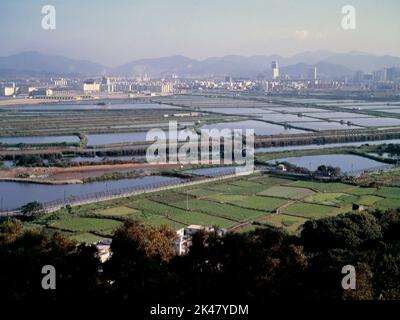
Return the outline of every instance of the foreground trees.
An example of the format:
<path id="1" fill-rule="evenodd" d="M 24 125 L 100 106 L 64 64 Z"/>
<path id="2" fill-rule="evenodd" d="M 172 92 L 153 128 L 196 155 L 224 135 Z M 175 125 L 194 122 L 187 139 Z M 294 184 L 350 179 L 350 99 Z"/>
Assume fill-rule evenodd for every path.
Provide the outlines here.
<path id="1" fill-rule="evenodd" d="M 308 221 L 298 236 L 291 236 L 278 229 L 261 229 L 245 234 L 228 234 L 221 238 L 217 233 L 197 233 L 193 239 L 193 244 L 188 254 L 181 257 L 174 254 L 175 233 L 165 228 L 158 229 L 127 220 L 123 226 L 115 231 L 111 248 L 113 253 L 110 260 L 101 266 L 94 256 L 94 247 L 85 245 L 78 246 L 58 234 L 49 235 L 39 230 L 33 231 L 23 230 L 20 221 L 10 220 L 2 224 L 0 230 L 0 282 L 2 299 L 25 301 L 30 299 L 53 300 L 92 298 L 136 303 L 140 301 L 153 302 L 176 302 L 213 301 L 224 302 L 265 301 L 271 299 L 321 300 L 378 299 L 400 299 L 400 211 L 375 211 L 370 213 L 354 213 L 318 220 Z M 46 264 L 54 265 L 57 271 L 57 290 L 44 291 L 41 287 L 41 267 Z M 353 265 L 356 270 L 357 290 L 343 290 L 341 284 L 343 276 L 341 270 L 344 265 Z"/>
<path id="2" fill-rule="evenodd" d="M 0 288 L 0 301 L 51 301 L 68 299 L 72 300 L 85 298 L 95 293 L 98 267 L 98 262 L 94 255 L 94 249 L 83 245 L 79 246 L 56 233 L 50 236 L 39 230 L 23 230 L 21 224 L 18 220 L 10 220 L 3 223 L 0 228 Z M 43 290 L 41 283 L 43 276 L 41 268 L 46 265 L 53 265 L 57 271 L 56 284 L 56 290 Z"/>

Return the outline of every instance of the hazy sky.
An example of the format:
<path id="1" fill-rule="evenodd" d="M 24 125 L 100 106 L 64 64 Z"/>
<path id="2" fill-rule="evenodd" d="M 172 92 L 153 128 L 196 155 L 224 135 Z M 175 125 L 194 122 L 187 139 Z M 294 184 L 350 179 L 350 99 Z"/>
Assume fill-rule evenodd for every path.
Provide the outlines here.
<path id="1" fill-rule="evenodd" d="M 16 1 L 0 0 L 0 56 L 7 55 L 29 50 L 35 50 L 45 53 L 59 54 L 69 57 L 90 60 L 112 66 L 120 64 L 136 59 L 181 54 L 189 57 L 201 59 L 212 56 L 221 56 L 229 54 L 251 55 L 264 54 L 280 54 L 286 56 L 305 51 L 325 49 L 338 52 L 363 51 L 378 54 L 400 55 L 400 0 L 328 0 L 145 0 L 20 0 Z M 356 29 L 344 31 L 341 27 L 342 14 L 341 7 L 351 3 L 356 9 Z M 41 28 L 42 6 L 52 4 L 56 9 L 56 30 L 45 30 Z"/>

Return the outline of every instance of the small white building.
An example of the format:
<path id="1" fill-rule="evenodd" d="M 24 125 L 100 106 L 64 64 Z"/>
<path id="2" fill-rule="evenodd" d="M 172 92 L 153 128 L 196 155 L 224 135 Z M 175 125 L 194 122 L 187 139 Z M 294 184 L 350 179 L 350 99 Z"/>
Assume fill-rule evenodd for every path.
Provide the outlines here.
<path id="1" fill-rule="evenodd" d="M 4 90 L 3 92 L 4 96 L 13 96 L 17 94 L 19 89 L 19 88 L 15 86 L 15 83 L 14 83 L 10 86 L 6 86 L 5 85 Z"/>
<path id="2" fill-rule="evenodd" d="M 285 165 L 284 164 L 280 164 L 277 166 L 277 170 L 283 171 L 287 171 L 287 169 Z"/>
<path id="3" fill-rule="evenodd" d="M 108 238 L 104 238 L 104 239 L 98 241 L 95 245 L 97 250 L 96 257 L 103 263 L 110 259 L 112 255 L 111 248 L 110 249 L 111 245 L 112 239 Z"/>
<path id="4" fill-rule="evenodd" d="M 187 254 L 192 244 L 193 235 L 201 231 L 208 232 L 213 232 L 214 228 L 213 227 L 198 225 L 190 225 L 186 227 L 176 230 L 177 237 L 176 240 L 175 244 L 175 248 L 177 255 L 183 255 Z M 218 233 L 219 236 L 223 236 L 225 234 L 225 230 L 221 229 Z"/>
<path id="5" fill-rule="evenodd" d="M 88 80 L 84 82 L 83 86 L 83 90 L 85 93 L 92 92 L 99 92 L 100 90 L 100 83 L 97 82 L 93 80 Z"/>

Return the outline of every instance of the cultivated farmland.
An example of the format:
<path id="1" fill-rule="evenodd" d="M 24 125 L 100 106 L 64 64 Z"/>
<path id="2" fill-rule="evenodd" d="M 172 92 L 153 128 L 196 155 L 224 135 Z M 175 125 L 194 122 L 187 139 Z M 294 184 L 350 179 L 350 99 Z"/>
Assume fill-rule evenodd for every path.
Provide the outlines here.
<path id="1" fill-rule="evenodd" d="M 400 206 L 400 188 L 392 187 L 367 188 L 343 183 L 325 183 L 313 181 L 297 181 L 259 173 L 252 175 L 226 179 L 215 182 L 206 182 L 187 187 L 181 187 L 171 190 L 151 193 L 71 208 L 48 214 L 30 223 L 30 226 L 37 224 L 43 225 L 50 230 L 58 230 L 79 241 L 86 242 L 108 235 L 126 219 L 130 218 L 154 226 L 166 226 L 176 229 L 193 224 L 215 226 L 236 232 L 242 232 L 270 226 L 282 228 L 291 233 L 299 232 L 302 224 L 309 219 L 317 219 L 351 211 L 354 203 L 367 208 L 395 208 Z"/>

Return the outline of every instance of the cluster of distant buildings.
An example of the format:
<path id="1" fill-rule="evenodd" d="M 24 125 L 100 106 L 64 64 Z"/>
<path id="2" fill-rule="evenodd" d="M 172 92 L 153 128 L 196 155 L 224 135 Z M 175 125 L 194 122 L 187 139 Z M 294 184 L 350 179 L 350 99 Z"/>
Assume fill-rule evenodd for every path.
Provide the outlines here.
<path id="1" fill-rule="evenodd" d="M 208 79 L 184 78 L 174 75 L 159 79 L 152 80 L 146 74 L 140 78 L 104 77 L 83 80 L 63 78 L 51 79 L 47 82 L 31 81 L 8 82 L 0 83 L 0 95 L 7 97 L 25 96 L 31 98 L 66 100 L 102 97 L 131 97 L 169 95 L 177 93 L 181 94 L 194 92 L 217 91 L 270 93 L 279 92 L 296 92 L 310 90 L 329 90 L 333 89 L 354 90 L 384 90 L 400 91 L 400 67 L 390 67 L 370 73 L 359 71 L 354 73 L 354 77 L 343 77 L 336 79 L 330 79 L 322 74 L 320 75 L 316 66 L 310 67 L 307 73 L 295 78 L 281 72 L 278 61 L 271 61 L 271 73 L 268 77 L 261 73 L 256 79 L 244 78 L 234 78 L 228 75 L 221 77 L 212 77 Z"/>
<path id="2" fill-rule="evenodd" d="M 226 76 L 223 80 L 195 80 L 192 85 L 192 89 L 200 91 L 217 90 L 226 90 L 234 92 L 259 92 L 263 93 L 286 92 L 297 92 L 311 90 L 334 90 L 339 89 L 344 90 L 379 91 L 400 91 L 400 67 L 394 67 L 386 68 L 370 73 L 365 73 L 361 71 L 356 72 L 354 77 L 340 77 L 337 79 L 329 79 L 325 76 L 319 75 L 317 66 L 310 67 L 307 73 L 295 78 L 281 72 L 278 61 L 272 61 L 271 66 L 271 73 L 267 80 L 264 79 L 264 75 L 260 74 L 256 79 L 234 79 L 230 76 Z"/>
<path id="3" fill-rule="evenodd" d="M 51 79 L 47 82 L 33 81 L 24 81 L 4 83 L 0 84 L 0 95 L 7 97 L 12 97 L 23 96 L 31 98 L 38 98 L 62 100 L 71 100 L 75 99 L 100 97 L 109 95 L 109 96 L 121 94 L 126 97 L 138 95 L 139 96 L 168 95 L 174 93 L 174 83 L 163 79 L 152 81 L 147 78 L 139 80 L 135 79 L 113 78 L 103 77 L 98 79 L 88 79 L 84 80 L 63 78 Z"/>
<path id="4" fill-rule="evenodd" d="M 356 72 L 353 80 L 353 84 L 357 85 L 364 89 L 371 90 L 382 90 L 386 89 L 391 90 L 400 90 L 400 67 L 388 67 L 390 68 L 385 68 L 378 70 L 374 72 L 368 73 L 361 71 Z"/>

